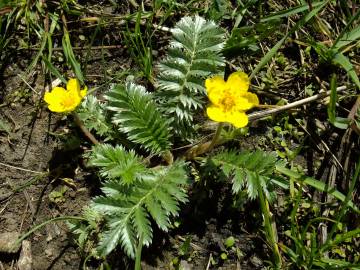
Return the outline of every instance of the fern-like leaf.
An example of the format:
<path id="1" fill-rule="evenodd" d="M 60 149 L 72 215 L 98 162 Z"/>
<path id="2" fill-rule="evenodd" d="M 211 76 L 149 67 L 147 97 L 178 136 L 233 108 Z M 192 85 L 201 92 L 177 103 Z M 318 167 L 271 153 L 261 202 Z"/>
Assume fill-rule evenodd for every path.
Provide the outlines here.
<path id="1" fill-rule="evenodd" d="M 89 165 L 99 167 L 101 175 L 106 178 L 111 179 L 120 179 L 122 184 L 130 184 L 138 178 L 138 175 L 142 173 L 146 169 L 140 158 L 136 155 L 134 151 L 126 151 L 123 147 L 119 146 L 114 147 L 110 145 L 106 144 L 101 144 L 93 147 L 92 152 L 90 158 Z"/>
<path id="2" fill-rule="evenodd" d="M 221 168 L 225 176 L 232 179 L 233 184 L 232 189 L 234 193 L 239 193 L 244 188 L 245 188 L 250 199 L 255 199 L 258 195 L 259 189 L 262 189 L 270 202 L 275 198 L 275 194 L 272 189 L 271 177 L 277 160 L 275 155 L 266 153 L 262 151 L 246 152 L 239 153 L 232 151 L 225 151 L 210 158 L 215 164 Z"/>
<path id="3" fill-rule="evenodd" d="M 135 234 L 133 226 L 131 224 L 131 215 L 125 215 L 125 217 L 121 219 L 116 216 L 110 218 L 108 222 L 109 230 L 105 231 L 102 236 L 99 244 L 98 249 L 99 253 L 104 256 L 110 253 L 119 243 L 124 250 L 126 254 L 127 254 L 133 258 L 135 255 L 135 249 L 134 245 L 135 241 Z"/>
<path id="4" fill-rule="evenodd" d="M 112 124 L 107 122 L 105 108 L 95 96 L 88 95 L 84 100 L 78 110 L 79 119 L 80 118 L 84 124 L 90 131 L 95 130 L 96 133 L 101 136 L 106 136 L 111 139 L 112 128 L 111 125 Z"/>
<path id="5" fill-rule="evenodd" d="M 101 224 L 101 214 L 93 209 L 86 206 L 83 211 L 83 217 L 86 221 L 86 222 L 78 220 L 71 220 L 67 221 L 68 228 L 74 235 L 78 245 L 83 250 L 88 252 L 92 252 L 92 248 L 93 242 L 92 244 L 91 238 L 92 234 L 98 229 L 98 225 Z M 91 241 L 91 243 L 89 244 L 86 243 Z"/>
<path id="6" fill-rule="evenodd" d="M 176 216 L 179 211 L 179 203 L 187 201 L 187 197 L 185 187 L 187 183 L 187 178 L 183 162 L 174 162 L 171 166 L 148 169 L 142 173 L 139 181 L 135 181 L 131 186 L 125 186 L 115 180 L 105 181 L 103 189 L 105 196 L 96 197 L 93 201 L 92 208 L 104 214 L 107 219 L 107 231 L 102 235 L 98 250 L 101 255 L 106 255 L 112 251 L 119 243 L 127 255 L 133 258 L 135 255 L 135 247 L 142 238 L 142 245 L 149 245 L 152 240 L 152 232 L 150 216 L 161 229 L 167 231 L 170 225 L 170 216 Z"/>
<path id="7" fill-rule="evenodd" d="M 131 83 L 127 83 L 124 85 L 116 85 L 107 93 L 106 97 L 109 103 L 107 108 L 115 113 L 112 119 L 112 122 L 117 125 L 120 131 L 126 133 L 129 140 L 140 144 L 146 149 L 153 153 L 159 154 L 169 149 L 171 145 L 169 138 L 170 138 L 168 120 L 164 119 L 156 107 L 151 94 L 146 91 L 144 87 Z"/>
<path id="8" fill-rule="evenodd" d="M 219 27 L 213 22 L 209 22 L 198 16 L 193 17 L 185 17 L 180 20 L 172 30 L 173 38 L 168 51 L 168 55 L 158 66 L 160 72 L 157 78 L 159 85 L 157 95 L 158 101 L 163 107 L 165 112 L 170 115 L 174 121 L 175 128 L 175 132 L 185 132 L 188 127 L 192 126 L 193 116 L 196 110 L 203 107 L 205 94 L 204 79 L 211 74 L 218 73 L 224 65 L 224 58 L 219 54 L 223 47 L 224 35 L 224 30 Z"/>

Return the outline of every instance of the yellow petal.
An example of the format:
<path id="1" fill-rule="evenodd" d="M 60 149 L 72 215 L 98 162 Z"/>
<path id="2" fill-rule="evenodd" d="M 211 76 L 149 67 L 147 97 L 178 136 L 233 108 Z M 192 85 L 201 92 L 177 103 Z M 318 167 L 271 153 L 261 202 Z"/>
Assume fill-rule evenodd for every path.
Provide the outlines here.
<path id="1" fill-rule="evenodd" d="M 217 122 L 225 122 L 226 120 L 226 113 L 219 108 L 220 107 L 213 106 L 209 106 L 207 109 L 207 114 L 210 119 Z"/>
<path id="2" fill-rule="evenodd" d="M 226 90 L 219 88 L 213 88 L 213 90 L 209 91 L 208 92 L 208 97 L 211 102 L 215 105 L 219 106 L 224 98 L 226 94 Z"/>
<path id="3" fill-rule="evenodd" d="M 248 123 L 248 117 L 244 112 L 240 111 L 234 111 L 230 113 L 229 112 L 226 123 L 227 122 L 228 122 L 232 124 L 237 128 L 240 128 L 245 127 Z"/>
<path id="4" fill-rule="evenodd" d="M 82 98 L 85 97 L 86 93 L 87 95 L 87 91 L 88 89 L 86 85 L 83 90 L 80 91 L 80 95 Z"/>
<path id="5" fill-rule="evenodd" d="M 219 105 L 221 100 L 222 100 L 226 90 L 226 84 L 222 77 L 218 76 L 213 76 L 215 77 L 210 78 L 205 81 L 205 84 L 207 92 L 208 97 L 211 102 L 215 105 Z"/>
<path id="6" fill-rule="evenodd" d="M 66 87 L 68 91 L 73 91 L 80 92 L 80 85 L 79 81 L 75 78 L 73 78 L 69 80 Z"/>
<path id="7" fill-rule="evenodd" d="M 228 78 L 227 83 L 226 81 L 227 86 L 233 93 L 234 94 L 242 94 L 248 91 L 248 90 L 250 83 L 249 79 L 246 73 L 239 71 L 232 73 Z"/>
<path id="8" fill-rule="evenodd" d="M 66 111 L 66 109 L 59 103 L 53 103 L 55 104 L 50 104 L 48 107 L 49 110 L 53 112 L 56 112 L 61 113 Z"/>
<path id="9" fill-rule="evenodd" d="M 242 96 L 247 99 L 249 103 L 252 103 L 254 107 L 255 106 L 258 106 L 259 104 L 259 100 L 256 94 L 249 92 L 248 92 L 244 95 Z"/>
<path id="10" fill-rule="evenodd" d="M 205 80 L 205 85 L 208 95 L 212 90 L 217 89 L 224 89 L 226 88 L 226 84 L 222 77 L 220 76 L 214 76 Z"/>
<path id="11" fill-rule="evenodd" d="M 234 101 L 235 105 L 234 106 L 234 110 L 243 111 L 245 111 L 250 109 L 255 105 L 249 101 L 247 97 L 241 96 L 236 96 L 235 98 L 234 96 Z"/>
<path id="12" fill-rule="evenodd" d="M 51 104 L 59 102 L 59 100 L 63 98 L 63 96 L 65 96 L 67 92 L 64 88 L 60 87 L 54 87 L 51 92 L 46 92 L 44 96 L 44 100 L 49 104 Z"/>
<path id="13" fill-rule="evenodd" d="M 73 108 L 72 110 L 76 108 L 81 102 L 82 98 L 80 95 L 80 92 L 70 91 L 69 91 L 67 96 L 66 99 L 65 101 L 64 99 L 64 105 L 65 107 L 70 109 Z"/>

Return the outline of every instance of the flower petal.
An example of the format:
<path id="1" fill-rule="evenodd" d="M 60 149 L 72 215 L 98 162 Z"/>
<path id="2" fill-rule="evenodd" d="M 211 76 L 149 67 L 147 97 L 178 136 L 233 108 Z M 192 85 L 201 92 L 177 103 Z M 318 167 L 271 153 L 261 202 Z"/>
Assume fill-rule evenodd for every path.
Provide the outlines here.
<path id="1" fill-rule="evenodd" d="M 69 80 L 66 87 L 68 91 L 73 91 L 80 92 L 80 84 L 78 80 L 79 79 L 73 78 Z"/>
<path id="2" fill-rule="evenodd" d="M 65 96 L 67 92 L 64 88 L 60 87 L 54 87 L 51 92 L 46 92 L 44 95 L 44 100 L 49 104 L 51 104 L 58 103 L 60 99 L 61 99 Z"/>
<path id="3" fill-rule="evenodd" d="M 250 84 L 250 81 L 246 73 L 245 73 L 241 71 L 237 71 L 237 72 L 232 73 L 228 78 L 226 83 L 228 88 L 230 88 L 234 95 L 235 94 L 243 94 L 247 92 Z"/>
<path id="4" fill-rule="evenodd" d="M 49 110 L 53 112 L 56 112 L 61 113 L 66 111 L 66 109 L 59 103 L 52 103 L 54 104 L 50 104 L 48 107 Z"/>
<path id="5" fill-rule="evenodd" d="M 65 107 L 71 108 L 75 108 L 80 104 L 82 99 L 81 94 L 80 92 L 70 91 L 69 91 L 67 96 L 66 101 L 67 106 Z"/>
<path id="6" fill-rule="evenodd" d="M 217 122 L 226 122 L 227 120 L 227 114 L 222 110 L 218 107 L 214 106 L 210 106 L 208 107 L 207 108 L 207 114 L 210 119 Z"/>
<path id="7" fill-rule="evenodd" d="M 249 103 L 253 104 L 252 108 L 254 106 L 258 106 L 259 104 L 259 100 L 256 94 L 249 92 L 248 92 L 244 95 L 242 96 L 247 99 Z"/>
<path id="8" fill-rule="evenodd" d="M 86 85 L 83 90 L 80 91 L 80 95 L 82 98 L 85 97 L 86 93 L 87 95 L 87 91 L 88 89 Z"/>
<path id="9" fill-rule="evenodd" d="M 206 86 L 207 92 L 208 92 L 214 89 L 219 88 L 225 88 L 226 83 L 222 77 L 217 75 L 210 78 L 206 79 L 205 84 L 205 88 Z"/>
<path id="10" fill-rule="evenodd" d="M 235 102 L 234 108 L 235 110 L 244 111 L 251 109 L 254 105 L 254 104 L 249 101 L 248 98 L 247 98 L 243 96 L 238 96 L 234 97 L 234 104 Z"/>
<path id="11" fill-rule="evenodd" d="M 228 122 L 232 124 L 237 128 L 241 128 L 246 126 L 248 123 L 248 116 L 244 113 L 246 112 L 240 111 L 232 111 L 230 114 L 229 112 L 226 122 Z"/>
<path id="12" fill-rule="evenodd" d="M 219 105 L 221 101 L 226 90 L 226 84 L 222 77 L 218 76 L 214 76 L 206 80 L 205 83 L 206 88 L 208 97 L 211 102 L 215 105 Z"/>

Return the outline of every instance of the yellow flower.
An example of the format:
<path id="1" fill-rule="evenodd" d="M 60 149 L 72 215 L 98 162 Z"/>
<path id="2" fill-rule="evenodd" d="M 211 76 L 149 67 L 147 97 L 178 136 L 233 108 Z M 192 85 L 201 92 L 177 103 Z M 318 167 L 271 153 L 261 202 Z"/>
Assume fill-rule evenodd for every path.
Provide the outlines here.
<path id="1" fill-rule="evenodd" d="M 238 128 L 245 127 L 248 123 L 248 117 L 244 112 L 260 104 L 257 95 L 252 93 L 248 92 L 250 82 L 248 76 L 243 72 L 238 71 L 231 74 L 226 82 L 225 82 L 223 78 L 219 76 L 215 76 L 207 79 L 205 83 L 208 97 L 212 104 L 207 109 L 207 114 L 210 119 L 219 122 L 227 122 L 232 124 Z"/>
<path id="2" fill-rule="evenodd" d="M 81 102 L 82 98 L 86 95 L 87 91 L 87 87 L 80 91 L 80 82 L 76 79 L 70 79 L 67 84 L 66 89 L 61 87 L 57 87 L 53 88 L 51 92 L 46 92 L 44 96 L 44 100 L 48 103 L 48 109 L 54 112 L 65 113 L 71 112 L 76 109 L 76 108 Z"/>

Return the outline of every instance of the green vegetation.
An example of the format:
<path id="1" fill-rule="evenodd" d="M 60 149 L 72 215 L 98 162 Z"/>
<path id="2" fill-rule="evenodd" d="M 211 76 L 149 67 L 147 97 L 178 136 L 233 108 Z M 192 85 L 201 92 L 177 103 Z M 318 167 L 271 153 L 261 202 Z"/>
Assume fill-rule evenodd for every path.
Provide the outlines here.
<path id="1" fill-rule="evenodd" d="M 252 227 L 251 233 L 263 243 L 254 249 L 263 258 L 268 269 L 360 269 L 359 230 L 360 124 L 360 7 L 353 1 L 208 1 L 129 1 L 123 6 L 111 0 L 108 4 L 113 12 L 106 12 L 101 5 L 80 5 L 73 0 L 47 2 L 37 1 L 9 1 L 0 4 L 0 35 L 1 68 L 7 65 L 12 52 L 32 51 L 24 77 L 30 77 L 32 70 L 39 69 L 49 86 L 56 78 L 64 84 L 71 76 L 90 88 L 81 105 L 71 114 L 64 114 L 72 135 L 80 138 L 80 143 L 86 150 L 82 157 L 85 165 L 83 169 L 96 175 L 98 193 L 91 198 L 83 211 L 74 216 L 54 218 L 53 222 L 66 220 L 83 260 L 83 270 L 91 260 L 100 269 L 111 269 L 112 255 L 124 253 L 129 259 L 128 269 L 141 269 L 141 262 L 158 239 L 156 234 L 160 231 L 170 238 L 177 234 L 183 223 L 191 223 L 184 214 L 188 211 L 199 211 L 194 198 L 210 196 L 210 187 L 215 184 L 223 187 L 215 196 L 228 198 L 216 207 L 250 218 L 239 220 L 230 235 L 222 235 L 216 257 L 211 250 L 208 266 L 215 269 L 232 261 L 241 262 L 245 256 L 238 245 L 237 234 L 245 227 Z M 206 114 L 209 91 L 243 91 L 241 87 L 249 79 L 251 92 L 259 97 L 260 103 L 247 116 L 249 120 L 247 127 L 237 129 L 224 120 L 211 122 Z M 191 234 L 197 234 L 190 230 L 167 265 L 181 270 L 180 260 L 194 260 Z M 225 79 L 238 70 L 245 71 L 249 78 L 239 78 L 228 87 L 219 82 L 219 89 L 211 90 L 205 80 L 217 75 Z M 118 50 L 122 47 L 121 61 L 125 62 L 122 70 L 113 70 L 105 64 L 104 58 L 109 48 Z M 96 71 L 104 75 L 94 83 L 89 75 L 93 48 L 99 49 L 102 67 Z M 54 204 L 64 202 L 68 188 L 63 186 L 49 196 Z M 0 133 L 11 136 L 8 121 L 0 119 Z M 234 102 L 224 93 L 217 101 L 225 107 Z M 18 240 L 23 240 L 51 220 L 32 228 Z M 4 98 L 5 107 L 16 99 L 13 92 Z M 104 44 L 107 35 L 117 39 L 121 44 Z M 44 105 L 42 97 L 38 97 L 36 107 Z"/>

